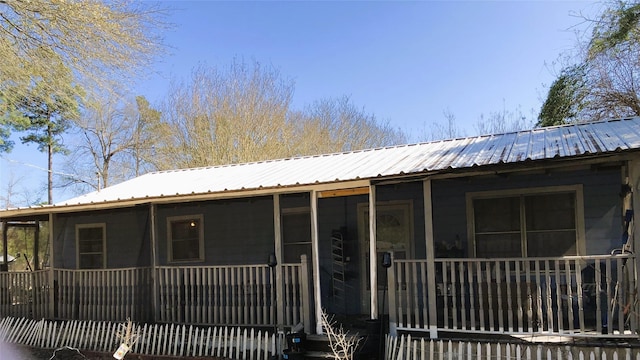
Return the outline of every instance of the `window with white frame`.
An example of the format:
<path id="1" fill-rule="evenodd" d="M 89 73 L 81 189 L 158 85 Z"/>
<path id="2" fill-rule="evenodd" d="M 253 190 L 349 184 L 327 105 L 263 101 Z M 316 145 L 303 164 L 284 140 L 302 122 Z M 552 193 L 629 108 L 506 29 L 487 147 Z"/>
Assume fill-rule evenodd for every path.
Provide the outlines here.
<path id="1" fill-rule="evenodd" d="M 106 267 L 106 225 L 102 223 L 100 224 L 82 224 L 76 225 L 77 253 L 77 267 L 80 269 L 101 269 Z"/>
<path id="2" fill-rule="evenodd" d="M 202 215 L 188 215 L 190 216 L 169 217 L 167 220 L 169 262 L 194 261 L 204 261 L 204 237 L 203 220 Z"/>
<path id="3" fill-rule="evenodd" d="M 580 186 L 568 186 L 566 187 L 541 188 L 512 191 L 473 193 L 466 195 L 470 216 L 472 248 L 476 257 L 485 258 L 518 257 L 551 257 L 580 254 L 580 230 L 582 221 L 582 191 Z"/>

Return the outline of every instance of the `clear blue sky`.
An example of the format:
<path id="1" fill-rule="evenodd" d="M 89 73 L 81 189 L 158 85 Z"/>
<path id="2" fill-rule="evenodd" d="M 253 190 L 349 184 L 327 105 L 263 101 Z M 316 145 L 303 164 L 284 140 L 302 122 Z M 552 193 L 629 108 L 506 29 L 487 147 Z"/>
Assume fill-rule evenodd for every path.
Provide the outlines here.
<path id="1" fill-rule="evenodd" d="M 513 1 L 421 2 L 299 1 L 277 2 L 169 1 L 162 3 L 174 9 L 168 20 L 176 26 L 164 36 L 171 52 L 155 65 L 153 78 L 138 83 L 135 90 L 153 102 L 163 98 L 172 77 L 185 78 L 196 65 L 228 66 L 235 57 L 270 64 L 295 83 L 293 106 L 299 108 L 321 98 L 349 95 L 356 105 L 397 127 L 415 135 L 431 123 L 444 121 L 443 111 L 447 109 L 455 115 L 458 124 L 468 134 L 474 134 L 473 126 L 481 114 L 519 107 L 529 116 L 531 108 L 537 113 L 556 69 L 552 65 L 561 53 L 573 48 L 576 42 L 575 30 L 581 29 L 578 13 L 594 14 L 600 11 L 602 5 L 579 1 Z M 0 158 L 0 192 L 5 193 L 10 174 L 40 188 L 46 183 L 46 173 L 24 164 L 46 168 L 46 155 L 37 152 L 34 145 L 22 145 L 17 142 L 16 149 Z M 53 201 L 59 201 L 72 195 L 59 194 Z M 46 200 L 46 192 L 40 192 Z"/>

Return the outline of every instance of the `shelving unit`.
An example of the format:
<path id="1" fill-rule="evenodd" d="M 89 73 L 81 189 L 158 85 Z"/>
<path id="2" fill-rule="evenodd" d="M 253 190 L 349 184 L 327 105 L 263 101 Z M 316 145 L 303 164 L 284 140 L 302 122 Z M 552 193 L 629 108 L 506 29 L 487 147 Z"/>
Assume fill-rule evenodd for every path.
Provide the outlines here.
<path id="1" fill-rule="evenodd" d="M 346 264 L 344 250 L 344 235 L 339 231 L 333 231 L 331 236 L 332 258 L 332 281 L 333 295 L 336 300 L 336 304 L 340 300 L 346 301 Z"/>

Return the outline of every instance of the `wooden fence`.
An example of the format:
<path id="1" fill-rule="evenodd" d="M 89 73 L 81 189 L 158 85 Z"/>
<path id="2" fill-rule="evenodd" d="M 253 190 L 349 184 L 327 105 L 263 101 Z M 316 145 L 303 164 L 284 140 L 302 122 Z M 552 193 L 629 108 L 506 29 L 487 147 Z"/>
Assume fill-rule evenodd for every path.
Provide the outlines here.
<path id="1" fill-rule="evenodd" d="M 577 344 L 568 345 L 482 342 L 433 340 L 422 338 L 413 338 L 409 335 L 393 336 L 388 335 L 385 340 L 385 360 L 512 360 L 555 360 L 559 359 L 568 360 L 602 360 L 607 359 L 630 360 L 640 360 L 640 348 L 636 343 L 635 347 L 629 346 L 624 347 L 618 346 L 581 346 Z"/>
<path id="2" fill-rule="evenodd" d="M 223 327 L 200 327 L 181 325 L 145 325 L 134 325 L 134 331 L 139 338 L 130 351 L 135 354 L 160 356 L 209 357 L 214 356 L 235 359 L 269 360 L 274 355 L 281 351 L 284 339 L 269 333 L 250 329 Z M 39 321 L 23 318 L 8 317 L 0 320 L 0 342 L 12 343 L 52 350 L 67 347 L 87 351 L 114 353 L 121 343 L 117 333 L 122 332 L 125 323 L 90 321 L 63 321 L 59 322 L 44 320 Z"/>
<path id="3" fill-rule="evenodd" d="M 391 323 L 401 330 L 416 330 L 429 331 L 436 325 L 438 331 L 508 334 L 536 334 L 579 335 L 603 337 L 638 336 L 638 311 L 637 277 L 633 255 L 627 254 L 599 256 L 580 256 L 560 258 L 455 259 L 435 259 L 435 289 L 428 289 L 427 262 L 423 260 L 396 260 L 390 272 L 389 283 Z M 429 291 L 434 298 L 429 298 Z"/>

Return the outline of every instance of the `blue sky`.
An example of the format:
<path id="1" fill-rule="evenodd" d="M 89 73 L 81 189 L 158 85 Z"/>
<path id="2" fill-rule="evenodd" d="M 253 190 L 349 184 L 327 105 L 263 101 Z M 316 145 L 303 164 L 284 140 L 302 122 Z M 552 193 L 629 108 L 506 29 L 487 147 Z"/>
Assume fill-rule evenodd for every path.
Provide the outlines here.
<path id="1" fill-rule="evenodd" d="M 154 104 L 166 94 L 171 78 L 186 78 L 197 65 L 227 66 L 236 58 L 270 64 L 295 83 L 293 107 L 300 108 L 322 98 L 349 95 L 353 103 L 394 126 L 413 134 L 414 138 L 431 123 L 444 121 L 443 111 L 447 110 L 455 115 L 458 124 L 469 136 L 475 133 L 473 126 L 481 114 L 520 107 L 528 116 L 532 108 L 536 115 L 558 68 L 551 65 L 560 55 L 576 45 L 575 31 L 584 28 L 577 13 L 597 14 L 602 5 L 580 1 L 469 1 L 435 2 L 294 1 L 232 2 L 206 1 L 165 1 L 164 5 L 173 9 L 168 21 L 176 26 L 165 34 L 165 41 L 170 47 L 169 54 L 155 64 L 151 78 L 139 81 L 135 87 L 136 94 L 146 95 Z M 18 141 L 15 150 L 0 157 L 0 191 L 5 192 L 9 179 L 25 179 L 24 183 L 42 188 L 46 182 L 46 172 L 34 167 L 46 168 L 46 155 L 38 153 L 34 145 L 21 145 Z M 72 195 L 58 194 L 54 200 L 59 201 Z M 40 196 L 33 191 L 31 198 Z"/>

